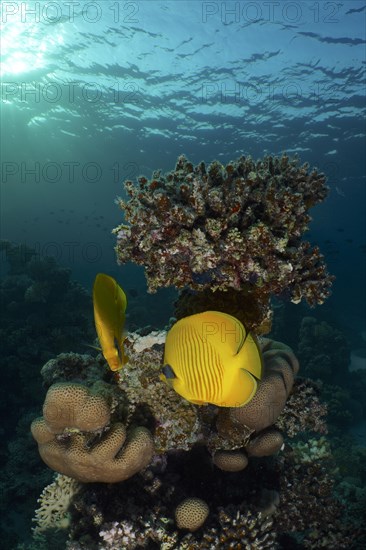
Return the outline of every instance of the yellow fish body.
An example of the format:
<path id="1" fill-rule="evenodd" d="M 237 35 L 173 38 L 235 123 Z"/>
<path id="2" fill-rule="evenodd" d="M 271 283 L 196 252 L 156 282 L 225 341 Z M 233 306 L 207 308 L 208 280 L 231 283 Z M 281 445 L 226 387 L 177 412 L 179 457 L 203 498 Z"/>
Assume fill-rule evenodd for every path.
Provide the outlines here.
<path id="1" fill-rule="evenodd" d="M 123 344 L 125 337 L 123 333 L 125 321 L 125 313 L 127 305 L 127 301 L 125 293 L 113 278 L 100 272 L 95 279 L 93 289 L 93 297 L 94 317 L 95 325 L 103 355 L 112 371 L 117 371 L 121 369 L 128 360 L 125 354 Z"/>
<path id="2" fill-rule="evenodd" d="M 245 328 L 239 320 L 232 316 L 224 313 L 213 311 L 208 311 L 183 318 L 176 323 L 167 334 L 165 346 L 164 365 L 160 376 L 162 380 L 172 387 L 177 393 L 190 402 L 201 405 L 209 403 L 222 407 L 237 407 L 248 403 L 255 394 L 257 387 L 257 381 L 262 377 L 262 358 L 259 346 L 255 338 Z"/>

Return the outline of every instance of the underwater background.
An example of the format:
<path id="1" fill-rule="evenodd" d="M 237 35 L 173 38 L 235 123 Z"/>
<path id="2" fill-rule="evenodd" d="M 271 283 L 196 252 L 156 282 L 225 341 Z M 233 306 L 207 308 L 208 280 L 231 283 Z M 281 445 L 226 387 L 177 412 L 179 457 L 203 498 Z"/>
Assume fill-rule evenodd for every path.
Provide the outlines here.
<path id="1" fill-rule="evenodd" d="M 332 451 L 328 471 L 334 478 L 336 498 L 348 509 L 347 521 L 359 535 L 351 548 L 363 548 L 366 501 L 366 408 L 366 198 L 365 123 L 366 6 L 363 1 L 325 2 L 148 1 L 51 2 L 1 1 L 1 247 L 1 390 L 1 530 L 5 548 L 45 548 L 31 539 L 31 522 L 41 490 L 52 481 L 52 473 L 41 461 L 29 431 L 30 423 L 40 412 L 45 394 L 39 370 L 46 362 L 61 353 L 86 353 L 95 339 L 90 288 L 99 271 L 114 276 L 128 294 L 127 330 L 162 330 L 169 324 L 177 294 L 172 287 L 148 294 L 142 267 L 131 264 L 118 266 L 114 249 L 117 240 L 111 230 L 124 221 L 116 197 L 126 198 L 123 181 L 173 170 L 180 154 L 194 164 L 216 160 L 224 164 L 243 155 L 259 159 L 267 154 L 295 156 L 326 174 L 329 196 L 311 211 L 312 221 L 304 238 L 319 246 L 334 280 L 331 296 L 317 308 L 275 299 L 272 331 L 268 336 L 291 346 L 300 361 L 300 376 L 307 376 L 319 384 L 320 400 L 328 405 L 328 443 Z M 309 547 L 299 536 L 289 541 L 283 536 L 280 548 L 339 547 L 334 541 Z"/>

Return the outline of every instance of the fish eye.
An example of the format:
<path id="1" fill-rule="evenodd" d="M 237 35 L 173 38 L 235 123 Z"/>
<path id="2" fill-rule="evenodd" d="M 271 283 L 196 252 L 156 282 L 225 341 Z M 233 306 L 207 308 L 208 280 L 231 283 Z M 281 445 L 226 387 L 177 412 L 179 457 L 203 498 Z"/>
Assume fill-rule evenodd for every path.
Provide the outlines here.
<path id="1" fill-rule="evenodd" d="M 172 379 L 176 378 L 176 376 L 170 364 L 165 364 L 162 369 L 161 371 L 167 379 Z"/>

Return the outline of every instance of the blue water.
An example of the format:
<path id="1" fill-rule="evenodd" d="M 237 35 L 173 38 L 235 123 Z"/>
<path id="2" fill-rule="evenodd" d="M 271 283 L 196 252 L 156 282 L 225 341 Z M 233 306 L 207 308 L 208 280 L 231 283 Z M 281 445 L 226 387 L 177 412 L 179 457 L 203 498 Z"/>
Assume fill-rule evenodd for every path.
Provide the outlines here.
<path id="1" fill-rule="evenodd" d="M 326 201 L 312 211 L 313 219 L 307 238 L 321 247 L 331 273 L 336 276 L 331 298 L 314 313 L 322 312 L 342 326 L 354 346 L 365 346 L 361 336 L 366 330 L 366 216 L 366 125 L 365 121 L 366 9 L 365 1 L 326 2 L 322 1 L 239 2 L 161 1 L 50 2 L 1 1 L 2 62 L 1 105 L 1 238 L 32 247 L 43 257 L 53 256 L 59 265 L 72 269 L 72 277 L 90 290 L 95 274 L 101 270 L 117 278 L 144 305 L 136 321 L 143 325 L 164 326 L 170 317 L 173 292 L 161 290 L 157 296 L 146 296 L 143 268 L 117 265 L 114 252 L 115 239 L 110 231 L 122 222 L 122 215 L 114 200 L 124 195 L 123 180 L 143 174 L 149 177 L 154 169 L 172 170 L 179 154 L 184 154 L 194 163 L 216 159 L 225 163 L 244 154 L 259 158 L 267 153 L 296 155 L 327 175 L 330 193 Z M 1 261 L 1 275 L 6 274 L 7 264 Z"/>
<path id="2" fill-rule="evenodd" d="M 328 175 L 331 192 L 328 200 L 314 211 L 310 238 L 320 244 L 337 279 L 330 304 L 358 330 L 365 330 L 365 225 L 365 2 L 244 2 L 149 1 L 138 2 L 2 2 L 2 186 L 1 237 L 35 246 L 44 255 L 54 255 L 60 263 L 71 267 L 76 277 L 89 287 L 96 271 L 103 270 L 120 277 L 129 277 L 129 268 L 117 268 L 114 258 L 112 228 L 121 222 L 121 213 L 114 203 L 115 196 L 123 194 L 122 182 L 141 173 L 149 176 L 154 168 L 173 169 L 178 154 L 185 153 L 192 162 L 233 159 L 244 153 L 259 158 L 266 152 L 296 154 Z M 143 272 L 133 269 L 133 277 L 143 286 Z"/>

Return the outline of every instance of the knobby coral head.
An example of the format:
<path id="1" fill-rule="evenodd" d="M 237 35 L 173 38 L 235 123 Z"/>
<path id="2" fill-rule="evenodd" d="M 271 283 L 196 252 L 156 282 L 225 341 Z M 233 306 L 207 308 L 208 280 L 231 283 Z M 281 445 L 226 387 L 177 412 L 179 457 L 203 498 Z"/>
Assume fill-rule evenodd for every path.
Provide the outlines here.
<path id="1" fill-rule="evenodd" d="M 304 299 L 311 305 L 322 303 L 328 297 L 333 277 L 329 275 L 318 248 L 301 239 L 310 222 L 309 209 L 327 196 L 326 176 L 315 169 L 310 171 L 307 163 L 300 166 L 298 160 L 284 155 L 280 157 L 265 156 L 262 160 L 255 161 L 249 157 L 242 157 L 224 166 L 215 160 L 208 167 L 202 162 L 195 167 L 183 156 L 178 158 L 175 170 L 163 175 L 160 171 L 154 172 L 151 179 L 141 176 L 136 183 L 125 181 L 128 199 L 119 199 L 119 204 L 124 213 L 124 224 L 113 230 L 117 236 L 116 252 L 120 264 L 130 261 L 144 266 L 150 291 L 154 292 L 158 287 L 171 286 L 202 291 L 206 289 L 221 290 L 250 288 L 264 296 L 287 294 L 295 304 Z"/>

